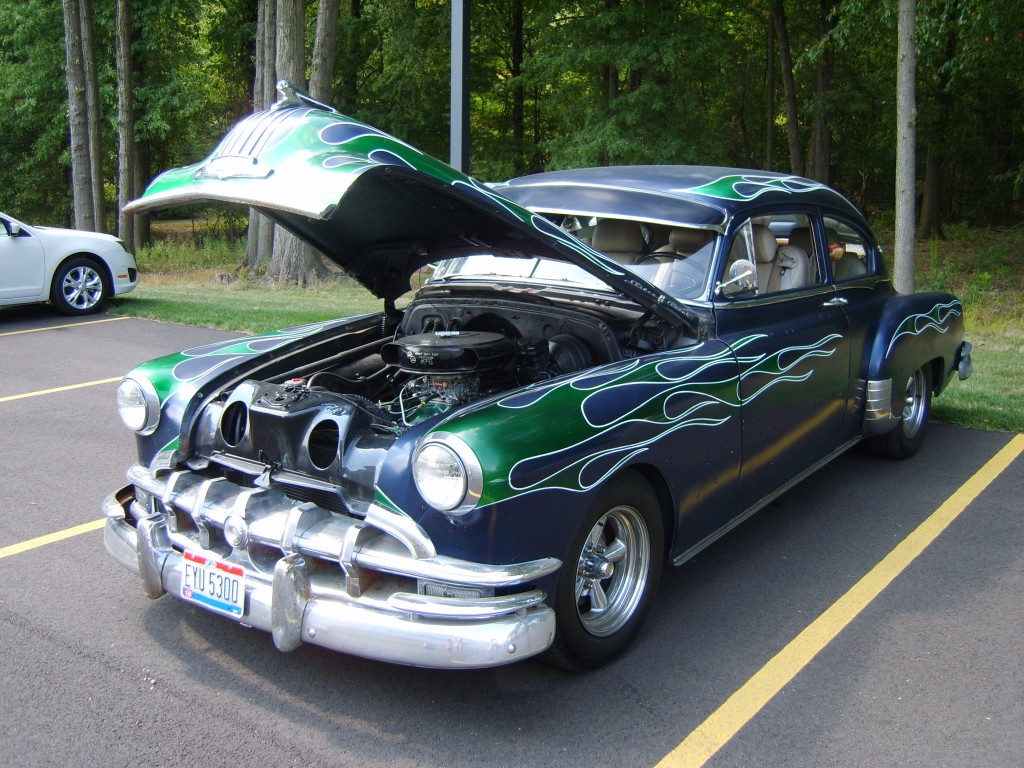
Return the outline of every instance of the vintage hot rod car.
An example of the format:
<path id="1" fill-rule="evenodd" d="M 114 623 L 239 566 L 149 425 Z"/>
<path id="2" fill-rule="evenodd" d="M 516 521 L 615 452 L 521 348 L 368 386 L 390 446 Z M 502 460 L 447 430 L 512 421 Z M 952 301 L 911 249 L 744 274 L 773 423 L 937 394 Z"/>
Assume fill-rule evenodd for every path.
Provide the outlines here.
<path id="1" fill-rule="evenodd" d="M 961 302 L 946 293 L 896 294 L 875 239 L 858 210 L 833 190 L 807 179 L 765 172 L 703 167 L 618 167 L 544 173 L 489 187 L 398 141 L 284 87 L 278 105 L 241 121 L 204 162 L 160 175 L 130 210 L 138 212 L 206 200 L 247 203 L 315 246 L 383 301 L 382 312 L 195 348 L 147 363 L 129 373 L 117 390 L 120 415 L 137 436 L 138 463 L 127 472 L 130 484 L 104 501 L 106 546 L 154 598 L 167 593 L 271 633 L 281 651 L 309 643 L 365 657 L 428 667 L 486 667 L 541 654 L 571 669 L 595 668 L 620 654 L 637 635 L 665 562 L 681 564 L 810 473 L 863 439 L 887 457 L 909 457 L 924 438 L 930 402 L 954 376 L 971 374 Z"/>

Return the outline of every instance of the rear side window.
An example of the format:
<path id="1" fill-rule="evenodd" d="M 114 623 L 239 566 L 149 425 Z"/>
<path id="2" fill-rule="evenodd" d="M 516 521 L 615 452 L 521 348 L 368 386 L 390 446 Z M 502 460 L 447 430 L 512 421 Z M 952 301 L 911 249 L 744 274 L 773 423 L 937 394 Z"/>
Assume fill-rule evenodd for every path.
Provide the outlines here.
<path id="1" fill-rule="evenodd" d="M 836 217 L 823 216 L 829 267 L 835 282 L 842 282 L 856 279 L 862 275 L 877 272 L 876 255 L 870 241 L 852 224 Z"/>

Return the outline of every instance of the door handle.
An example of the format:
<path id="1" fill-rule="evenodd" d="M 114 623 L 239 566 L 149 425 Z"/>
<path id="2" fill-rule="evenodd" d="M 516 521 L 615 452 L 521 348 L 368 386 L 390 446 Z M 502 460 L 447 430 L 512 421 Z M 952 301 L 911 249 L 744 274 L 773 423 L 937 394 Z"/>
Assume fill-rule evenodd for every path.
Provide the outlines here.
<path id="1" fill-rule="evenodd" d="M 823 306 L 830 307 L 840 307 L 844 306 L 848 304 L 848 300 L 843 297 L 835 297 L 823 303 Z"/>

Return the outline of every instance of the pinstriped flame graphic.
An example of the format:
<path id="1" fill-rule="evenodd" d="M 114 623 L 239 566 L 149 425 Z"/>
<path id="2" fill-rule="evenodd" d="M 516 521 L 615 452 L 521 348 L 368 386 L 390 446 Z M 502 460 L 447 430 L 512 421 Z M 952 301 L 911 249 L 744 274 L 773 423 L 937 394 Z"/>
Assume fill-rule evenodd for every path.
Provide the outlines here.
<path id="1" fill-rule="evenodd" d="M 941 334 L 948 333 L 950 317 L 962 316 L 962 306 L 959 301 L 955 300 L 947 303 L 937 304 L 926 313 L 913 314 L 905 318 L 897 328 L 886 350 L 886 357 L 890 353 L 898 340 L 905 336 L 917 336 L 928 330 L 933 330 Z"/>
<path id="2" fill-rule="evenodd" d="M 538 385 L 475 408 L 465 409 L 437 428 L 463 434 L 485 465 L 485 487 L 481 506 L 549 488 L 581 493 L 589 490 L 658 441 L 684 428 L 719 426 L 739 414 L 739 409 L 775 386 L 804 382 L 814 374 L 813 359 L 835 354 L 837 334 L 827 335 L 814 343 L 761 354 L 744 353 L 744 348 L 765 337 L 762 333 L 743 338 L 730 349 L 709 350 L 702 345 L 615 364 L 549 384 Z M 501 435 L 519 434 L 514 443 L 501 439 Z"/>

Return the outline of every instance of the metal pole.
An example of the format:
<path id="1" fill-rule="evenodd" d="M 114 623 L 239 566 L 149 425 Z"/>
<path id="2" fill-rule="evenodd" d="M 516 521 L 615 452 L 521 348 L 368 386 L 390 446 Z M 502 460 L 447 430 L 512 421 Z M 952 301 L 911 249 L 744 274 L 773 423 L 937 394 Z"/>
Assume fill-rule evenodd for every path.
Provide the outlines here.
<path id="1" fill-rule="evenodd" d="M 466 0 L 452 0 L 451 23 L 451 81 L 450 104 L 450 164 L 457 169 L 468 174 L 470 163 L 470 124 L 469 120 L 470 90 L 469 86 L 470 60 L 469 36 L 470 30 L 470 3 Z"/>

